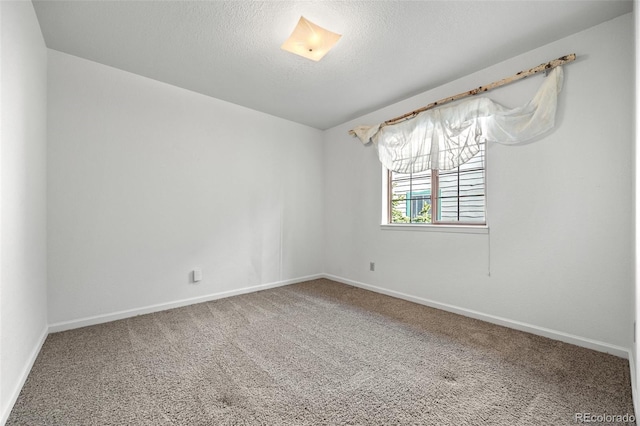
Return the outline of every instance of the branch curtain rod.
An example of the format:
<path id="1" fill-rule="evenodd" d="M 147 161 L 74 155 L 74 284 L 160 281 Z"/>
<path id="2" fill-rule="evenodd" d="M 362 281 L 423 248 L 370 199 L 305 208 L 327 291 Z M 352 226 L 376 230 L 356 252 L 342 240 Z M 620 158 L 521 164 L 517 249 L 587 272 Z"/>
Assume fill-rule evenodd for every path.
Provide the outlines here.
<path id="1" fill-rule="evenodd" d="M 492 89 L 523 79 L 527 77 L 544 71 L 547 72 L 554 68 L 573 61 L 577 58 L 575 54 L 569 54 L 542 64 L 527 70 L 518 72 L 514 75 L 492 83 L 449 97 L 439 100 L 428 105 L 415 110 L 384 122 L 380 127 L 395 124 L 412 118 L 420 113 L 438 106 L 481 93 L 486 92 Z M 349 130 L 349 135 L 356 136 L 355 130 Z"/>

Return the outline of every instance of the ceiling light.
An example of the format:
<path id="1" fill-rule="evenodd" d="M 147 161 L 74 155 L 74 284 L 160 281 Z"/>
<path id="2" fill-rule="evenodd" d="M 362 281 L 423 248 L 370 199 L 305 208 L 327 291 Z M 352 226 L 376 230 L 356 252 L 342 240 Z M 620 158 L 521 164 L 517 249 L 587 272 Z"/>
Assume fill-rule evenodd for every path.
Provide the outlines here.
<path id="1" fill-rule="evenodd" d="M 297 25 L 288 39 L 281 46 L 282 49 L 315 61 L 319 61 L 338 41 L 342 36 L 327 30 L 309 21 L 302 16 Z"/>

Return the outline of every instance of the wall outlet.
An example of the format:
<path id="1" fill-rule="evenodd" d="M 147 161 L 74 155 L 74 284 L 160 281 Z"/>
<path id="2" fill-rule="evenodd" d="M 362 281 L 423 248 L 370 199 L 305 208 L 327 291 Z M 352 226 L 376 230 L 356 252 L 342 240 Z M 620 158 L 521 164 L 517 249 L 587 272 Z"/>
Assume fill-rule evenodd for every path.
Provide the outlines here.
<path id="1" fill-rule="evenodd" d="M 194 283 L 202 280 L 202 270 L 198 268 L 197 268 L 192 271 L 192 279 Z"/>
<path id="2" fill-rule="evenodd" d="M 370 271 L 375 271 L 375 262 L 370 262 Z"/>

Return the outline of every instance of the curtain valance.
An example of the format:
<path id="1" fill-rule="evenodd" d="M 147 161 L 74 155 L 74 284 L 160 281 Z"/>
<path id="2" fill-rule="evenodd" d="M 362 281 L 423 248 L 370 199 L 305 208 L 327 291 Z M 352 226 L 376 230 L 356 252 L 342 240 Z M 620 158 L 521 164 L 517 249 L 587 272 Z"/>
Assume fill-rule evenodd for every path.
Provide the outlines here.
<path id="1" fill-rule="evenodd" d="M 449 106 L 444 106 L 422 112 L 411 119 L 390 125 L 360 126 L 352 130 L 365 145 L 372 141 L 377 148 L 380 161 L 387 169 L 401 173 L 415 173 L 431 169 L 440 170 L 450 170 L 470 160 L 480 149 L 480 144 L 490 142 L 505 144 L 513 144 L 529 141 L 554 128 L 558 94 L 562 88 L 563 78 L 563 70 L 559 65 L 550 72 L 533 98 L 524 105 L 510 109 L 484 97 L 468 99 Z"/>

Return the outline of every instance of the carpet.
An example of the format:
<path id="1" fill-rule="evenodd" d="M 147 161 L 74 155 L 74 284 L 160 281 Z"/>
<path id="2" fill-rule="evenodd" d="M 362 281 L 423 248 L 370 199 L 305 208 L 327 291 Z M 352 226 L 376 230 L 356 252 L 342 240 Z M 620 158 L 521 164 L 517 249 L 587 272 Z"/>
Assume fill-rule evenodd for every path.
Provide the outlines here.
<path id="1" fill-rule="evenodd" d="M 322 279 L 48 335 L 8 420 L 7 425 L 535 425 L 576 424 L 576 413 L 595 415 L 633 415 L 628 361 L 624 359 Z"/>

